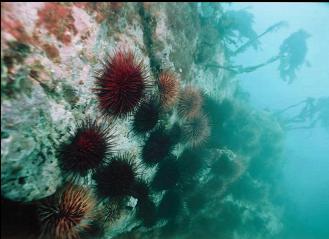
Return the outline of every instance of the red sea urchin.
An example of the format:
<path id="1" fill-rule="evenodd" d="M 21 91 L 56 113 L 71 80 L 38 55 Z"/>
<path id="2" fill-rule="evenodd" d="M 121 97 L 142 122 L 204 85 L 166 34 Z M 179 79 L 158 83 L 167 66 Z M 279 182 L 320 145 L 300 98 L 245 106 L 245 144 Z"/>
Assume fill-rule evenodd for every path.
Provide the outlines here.
<path id="1" fill-rule="evenodd" d="M 115 54 L 105 61 L 104 65 L 104 69 L 97 73 L 96 80 L 96 87 L 95 91 L 98 97 L 101 111 L 106 115 L 123 118 L 132 113 L 137 108 L 144 96 L 146 91 L 150 86 L 143 62 L 136 60 L 136 56 L 130 51 L 117 50 Z"/>
<path id="2" fill-rule="evenodd" d="M 172 108 L 176 102 L 178 98 L 179 94 L 179 82 L 176 77 L 172 72 L 166 71 L 160 74 L 157 84 L 158 88 L 160 97 L 160 101 L 162 106 L 165 110 L 168 110 Z"/>
<path id="3" fill-rule="evenodd" d="M 59 239 L 78 239 L 80 238 L 79 234 L 85 230 L 89 225 L 93 218 L 95 205 L 95 200 L 89 190 L 81 186 L 69 184 L 45 202 L 41 203 L 38 209 L 38 213 L 41 226 L 41 233 L 40 238 Z"/>
<path id="4" fill-rule="evenodd" d="M 85 175 L 90 171 L 95 170 L 103 161 L 109 153 L 113 152 L 114 144 L 115 146 L 113 139 L 115 136 L 112 130 L 110 129 L 111 125 L 106 126 L 98 124 L 94 121 L 88 119 L 77 126 L 76 130 L 70 137 L 68 141 L 61 146 L 59 162 L 62 169 L 65 173 L 76 174 L 81 176 Z"/>

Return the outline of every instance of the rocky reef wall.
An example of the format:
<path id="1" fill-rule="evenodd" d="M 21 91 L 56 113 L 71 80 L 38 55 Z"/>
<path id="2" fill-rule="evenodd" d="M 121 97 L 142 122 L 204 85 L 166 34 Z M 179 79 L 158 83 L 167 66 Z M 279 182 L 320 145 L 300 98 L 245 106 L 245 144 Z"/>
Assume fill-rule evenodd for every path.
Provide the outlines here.
<path id="1" fill-rule="evenodd" d="M 145 64 L 151 80 L 155 81 L 163 70 L 171 70 L 177 74 L 181 86 L 193 84 L 216 99 L 229 98 L 234 94 L 237 84 L 229 79 L 222 70 L 206 68 L 206 64 L 211 61 L 224 63 L 225 57 L 223 47 L 213 34 L 214 28 L 211 24 L 201 23 L 202 12 L 197 3 L 1 3 L 1 191 L 2 197 L 21 202 L 31 202 L 53 195 L 64 182 L 58 162 L 58 148 L 69 136 L 76 123 L 88 117 L 98 118 L 102 115 L 98 108 L 97 99 L 93 91 L 95 87 L 95 75 L 109 55 L 119 49 L 132 50 Z M 134 156 L 140 153 L 140 142 L 132 136 L 129 119 L 123 119 L 116 123 L 118 152 L 130 151 Z M 107 239 L 123 231 L 128 231 L 134 224 L 127 217 L 116 222 L 107 234 Z M 211 43 L 211 49 L 201 50 L 199 45 L 206 37 Z M 220 6 L 218 5 L 216 14 L 221 14 Z"/>
<path id="2" fill-rule="evenodd" d="M 61 178 L 56 157 L 56 148 L 60 140 L 66 137 L 70 127 L 74 122 L 84 118 L 86 114 L 97 115 L 98 111 L 95 97 L 92 91 L 94 84 L 94 74 L 108 54 L 119 48 L 130 49 L 137 53 L 147 65 L 152 79 L 155 79 L 161 70 L 170 69 L 176 72 L 182 84 L 195 83 L 217 97 L 232 94 L 234 87 L 222 87 L 223 73 L 211 72 L 195 62 L 195 55 L 198 45 L 198 40 L 208 33 L 208 29 L 200 24 L 197 4 L 189 3 L 97 3 L 2 3 L 1 8 L 1 121 L 1 164 L 2 194 L 14 200 L 27 201 L 39 199 L 52 194 L 61 182 Z M 218 59 L 224 62 L 224 55 L 219 42 L 214 50 Z M 128 134 L 124 124 L 119 130 L 123 138 Z"/>

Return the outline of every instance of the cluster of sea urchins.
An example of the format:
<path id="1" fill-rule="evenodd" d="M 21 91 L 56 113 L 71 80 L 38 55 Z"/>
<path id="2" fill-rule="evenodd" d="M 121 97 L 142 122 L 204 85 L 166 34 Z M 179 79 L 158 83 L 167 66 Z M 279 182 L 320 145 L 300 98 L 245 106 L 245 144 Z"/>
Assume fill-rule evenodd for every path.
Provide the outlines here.
<path id="1" fill-rule="evenodd" d="M 103 69 L 96 75 L 96 88 L 94 89 L 99 101 L 99 107 L 106 119 L 115 118 L 126 118 L 135 113 L 132 128 L 136 134 L 146 134 L 147 138 L 142 151 L 142 157 L 145 165 L 152 166 L 160 162 L 158 171 L 152 181 L 152 188 L 156 191 L 169 190 L 162 201 L 158 210 L 152 199 L 149 183 L 140 177 L 138 172 L 139 166 L 130 154 L 113 155 L 116 143 L 113 131 L 113 123 L 106 124 L 88 119 L 79 124 L 66 142 L 61 145 L 59 162 L 64 173 L 81 176 L 85 176 L 92 172 L 96 187 L 96 195 L 102 198 L 119 200 L 126 196 L 132 196 L 138 199 L 138 208 L 137 215 L 143 222 L 145 226 L 153 226 L 157 218 L 169 218 L 177 213 L 177 207 L 167 215 L 167 208 L 176 197 L 175 187 L 180 177 L 180 165 L 172 152 L 173 147 L 182 139 L 192 146 L 198 146 L 207 138 L 209 131 L 207 118 L 201 113 L 202 99 L 199 91 L 191 86 L 186 87 L 180 92 L 178 81 L 174 73 L 167 71 L 162 72 L 157 80 L 158 95 L 148 96 L 147 92 L 151 87 L 143 62 L 138 60 L 132 52 L 120 50 L 106 60 Z M 89 226 L 95 207 L 95 200 L 91 193 L 84 187 L 70 184 L 58 192 L 39 207 L 39 213 L 43 238 L 69 239 L 79 238 L 79 233 Z M 164 125 L 156 126 L 160 118 L 162 110 L 166 114 L 177 104 L 178 115 L 183 119 L 180 127 L 176 122 L 170 131 Z"/>

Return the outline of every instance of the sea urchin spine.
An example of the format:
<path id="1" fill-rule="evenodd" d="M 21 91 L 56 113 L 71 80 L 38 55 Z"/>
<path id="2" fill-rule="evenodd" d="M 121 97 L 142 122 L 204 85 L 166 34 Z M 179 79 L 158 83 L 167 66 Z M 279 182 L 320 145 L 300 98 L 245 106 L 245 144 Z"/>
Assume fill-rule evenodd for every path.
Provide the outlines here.
<path id="1" fill-rule="evenodd" d="M 183 118 L 191 118 L 197 116 L 200 112 L 202 105 L 202 98 L 200 92 L 196 89 L 191 86 L 188 86 L 180 92 L 179 100 L 178 103 L 177 107 L 178 115 Z"/>
<path id="2" fill-rule="evenodd" d="M 112 130 L 110 129 L 111 125 L 107 126 L 102 125 L 98 124 L 94 121 L 88 119 L 77 126 L 76 130 L 70 137 L 68 141 L 61 146 L 60 153 L 60 165 L 62 169 L 65 173 L 71 173 L 80 175 L 84 175 L 90 171 L 95 170 L 103 161 L 107 157 L 109 153 L 113 152 L 114 145 L 114 140 L 113 140 L 115 136 Z"/>
<path id="3" fill-rule="evenodd" d="M 96 82 L 96 93 L 98 97 L 100 108 L 104 114 L 116 117 L 125 117 L 133 112 L 137 108 L 144 96 L 146 91 L 150 86 L 146 72 L 142 61 L 137 61 L 135 55 L 129 51 L 118 50 L 112 57 L 105 61 L 103 70 L 97 73 Z"/>
<path id="4" fill-rule="evenodd" d="M 85 229 L 87 228 L 93 217 L 94 213 L 95 201 L 91 193 L 85 187 L 69 184 L 57 193 L 51 198 L 44 202 L 39 207 L 38 212 L 42 230 L 40 238 L 59 239 L 76 239 L 80 238 L 79 234 Z"/>
<path id="5" fill-rule="evenodd" d="M 207 117 L 203 114 L 200 114 L 195 117 L 188 119 L 183 123 L 182 130 L 183 139 L 191 146 L 193 147 L 201 145 L 202 143 L 206 141 L 210 134 L 210 130 Z"/>

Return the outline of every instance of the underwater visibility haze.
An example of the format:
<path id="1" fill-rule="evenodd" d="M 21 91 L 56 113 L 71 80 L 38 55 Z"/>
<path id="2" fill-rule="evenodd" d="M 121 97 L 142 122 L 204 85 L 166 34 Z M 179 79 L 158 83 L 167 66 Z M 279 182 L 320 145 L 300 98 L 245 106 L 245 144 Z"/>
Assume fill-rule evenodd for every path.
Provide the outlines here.
<path id="1" fill-rule="evenodd" d="M 178 239 L 329 239 L 329 26 L 329 3 L 131 3 L 112 2 L 10 3 L 1 3 L 1 238 L 16 239 L 123 239 L 127 238 Z"/>

